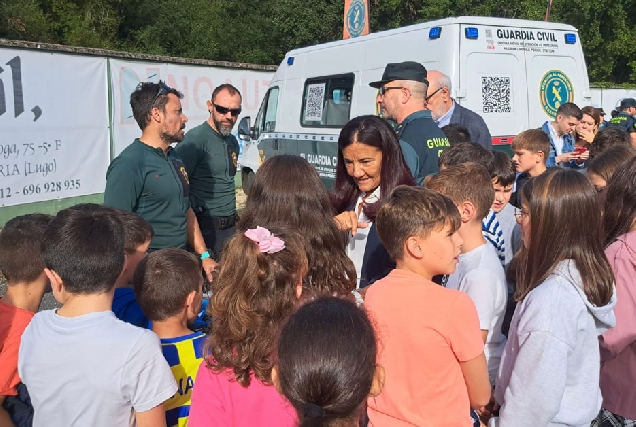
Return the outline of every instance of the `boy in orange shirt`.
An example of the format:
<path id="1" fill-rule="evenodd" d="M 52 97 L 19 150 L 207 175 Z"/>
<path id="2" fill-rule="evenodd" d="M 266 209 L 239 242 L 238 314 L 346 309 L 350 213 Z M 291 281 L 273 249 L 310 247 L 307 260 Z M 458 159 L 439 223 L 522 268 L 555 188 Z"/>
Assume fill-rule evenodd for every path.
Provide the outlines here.
<path id="1" fill-rule="evenodd" d="M 377 215 L 376 224 L 380 239 L 398 266 L 391 273 L 371 286 L 366 294 L 365 305 L 376 325 L 380 344 L 379 364 L 384 366 L 386 374 L 385 387 L 380 395 L 368 398 L 368 414 L 371 426 L 429 426 L 466 427 L 472 425 L 469 408 L 480 409 L 489 402 L 491 391 L 477 312 L 469 296 L 459 291 L 444 288 L 432 282 L 432 276 L 453 273 L 457 265 L 462 243 L 461 237 L 456 232 L 462 223 L 454 202 L 444 196 L 423 188 L 400 186 L 395 189 Z"/>
<path id="2" fill-rule="evenodd" d="M 25 387 L 21 383 L 17 370 L 20 341 L 22 334 L 40 305 L 43 295 L 50 287 L 44 271 L 45 267 L 40 248 L 44 232 L 53 217 L 42 214 L 29 214 L 9 220 L 0 233 L 0 270 L 9 284 L 6 295 L 0 299 L 0 426 L 28 425 L 33 413 Z"/>

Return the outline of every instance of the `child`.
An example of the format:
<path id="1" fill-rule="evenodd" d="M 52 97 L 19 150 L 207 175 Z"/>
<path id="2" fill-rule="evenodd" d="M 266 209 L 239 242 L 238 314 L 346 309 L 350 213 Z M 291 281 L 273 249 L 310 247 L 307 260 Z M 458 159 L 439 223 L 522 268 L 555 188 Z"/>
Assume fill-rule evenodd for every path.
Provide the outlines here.
<path id="1" fill-rule="evenodd" d="M 123 272 L 117 280 L 115 284 L 115 288 L 112 309 L 115 314 L 119 319 L 127 322 L 139 327 L 147 328 L 150 323 L 144 312 L 135 298 L 135 293 L 131 286 L 134 274 L 138 264 L 143 260 L 147 252 L 154 234 L 153 229 L 149 222 L 136 213 L 113 208 L 121 221 L 124 229 L 125 252 L 126 256 L 126 266 Z"/>
<path id="2" fill-rule="evenodd" d="M 616 319 L 616 326 L 603 334 L 600 340 L 601 360 L 600 385 L 603 398 L 603 408 L 593 426 L 603 427 L 636 425 L 636 391 L 633 385 L 636 377 L 636 323 L 634 315 L 636 307 L 636 290 L 634 286 L 634 268 L 636 261 L 636 158 L 632 157 L 616 170 L 608 186 L 606 202 L 606 211 L 603 220 L 607 248 L 605 252 L 615 276 L 617 300 L 615 309 Z M 612 147 L 593 160 L 599 160 L 604 155 L 617 147 Z"/>
<path id="3" fill-rule="evenodd" d="M 397 265 L 388 275 L 371 286 L 366 294 L 365 306 L 375 324 L 381 346 L 378 363 L 385 368 L 387 381 L 381 395 L 367 399 L 370 425 L 381 426 L 425 425 L 430 426 L 471 426 L 470 408 L 480 408 L 488 403 L 491 393 L 478 318 L 474 305 L 466 294 L 439 286 L 431 281 L 433 276 L 453 273 L 457 265 L 463 239 L 455 232 L 460 228 L 461 218 L 451 199 L 423 188 L 398 186 L 379 210 L 376 221 L 380 238 Z"/>
<path id="4" fill-rule="evenodd" d="M 273 381 L 277 388 L 292 404 L 296 410 L 301 426 L 326 426 L 359 427 L 365 414 L 364 402 L 368 396 L 374 397 L 380 394 L 384 384 L 384 369 L 376 363 L 377 344 L 373 328 L 365 313 L 353 303 L 337 297 L 325 297 L 305 304 L 291 317 L 282 330 L 278 345 L 278 363 L 272 371 Z"/>
<path id="5" fill-rule="evenodd" d="M 475 143 L 461 143 L 453 146 L 443 152 L 439 159 L 440 171 L 445 168 L 470 162 L 479 164 L 485 167 L 489 174 L 494 180 L 494 156 L 492 152 Z M 484 236 L 494 247 L 503 266 L 504 265 L 506 248 L 502 230 L 497 217 L 494 211 L 489 210 L 482 222 L 482 232 Z"/>
<path id="6" fill-rule="evenodd" d="M 134 275 L 134 292 L 141 309 L 152 323 L 152 329 L 161 340 L 163 354 L 170 366 L 179 390 L 174 396 L 164 403 L 167 427 L 187 426 L 192 391 L 197 372 L 202 361 L 202 346 L 205 336 L 202 332 L 194 332 L 188 328 L 188 324 L 196 319 L 202 302 L 202 294 L 203 278 L 200 272 L 200 263 L 196 256 L 181 249 L 159 249 L 140 261 Z"/>
<path id="7" fill-rule="evenodd" d="M 24 426 L 31 425 L 33 411 L 25 386 L 20 386 L 20 378 L 18 374 L 18 351 L 22 334 L 40 305 L 43 295 L 49 288 L 48 281 L 44 272 L 44 263 L 42 259 L 40 246 L 45 229 L 53 217 L 41 214 L 30 214 L 11 219 L 0 232 L 0 271 L 8 283 L 6 294 L 0 300 L 0 426 L 11 425 Z"/>
<path id="8" fill-rule="evenodd" d="M 266 229 L 258 227 L 235 235 L 228 243 L 224 251 L 219 275 L 212 284 L 213 298 L 211 304 L 211 312 L 213 319 L 211 334 L 205 345 L 206 360 L 202 364 L 196 377 L 188 423 L 189 427 L 230 426 L 240 427 L 297 426 L 297 420 L 294 408 L 271 385 L 271 373 L 274 362 L 272 357 L 278 332 L 284 320 L 291 314 L 303 292 L 302 280 L 308 269 L 304 240 L 300 234 L 279 228 Z"/>
<path id="9" fill-rule="evenodd" d="M 461 226 L 458 231 L 463 242 L 457 270 L 449 276 L 446 287 L 466 292 L 471 298 L 476 306 L 483 340 L 485 344 L 484 352 L 488 366 L 490 382 L 494 385 L 501 356 L 506 340 L 501 331 L 507 299 L 507 288 L 504 270 L 492 245 L 487 242 L 482 233 L 482 220 L 490 209 L 494 195 L 493 184 L 486 170 L 481 166 L 474 163 L 467 163 L 442 170 L 427 183 L 429 189 L 440 193 L 451 199 L 458 209 L 461 217 Z"/>
<path id="10" fill-rule="evenodd" d="M 591 182 L 594 186 L 597 192 L 601 205 L 604 205 L 608 183 L 616 170 L 627 161 L 636 155 L 636 151 L 630 146 L 617 145 L 610 147 L 593 159 L 589 164 L 587 171 L 588 176 Z"/>
<path id="11" fill-rule="evenodd" d="M 521 208 L 521 191 L 524 185 L 530 178 L 538 176 L 547 170 L 546 163 L 551 147 L 550 139 L 546 133 L 539 129 L 531 129 L 522 132 L 516 136 L 511 145 L 513 153 L 512 160 L 515 166 L 516 171 L 519 175 L 517 176 L 515 193 L 512 195 L 511 204 L 517 208 Z"/>
<path id="12" fill-rule="evenodd" d="M 575 170 L 554 168 L 531 180 L 522 190 L 522 209 L 519 218 L 526 257 L 519 269 L 515 298 L 518 302 L 511 324 L 507 343 L 503 354 L 495 392 L 496 401 L 500 404 L 499 427 L 514 427 L 559 425 L 566 426 L 588 426 L 597 415 L 602 401 L 599 385 L 599 370 L 600 362 L 598 336 L 616 323 L 613 311 L 616 300 L 613 283 L 614 279 L 610 266 L 603 252 L 600 211 L 595 190 L 585 175 Z"/>
<path id="13" fill-rule="evenodd" d="M 93 203 L 82 203 L 71 207 L 70 209 L 86 212 L 105 211 L 110 210 L 113 215 L 117 215 L 122 223 L 124 230 L 124 238 L 126 261 L 124 270 L 115 283 L 115 287 L 112 310 L 119 319 L 139 327 L 148 328 L 149 322 L 136 300 L 132 285 L 133 275 L 138 264 L 147 252 L 154 234 L 154 230 L 148 221 L 136 213 Z"/>
<path id="14" fill-rule="evenodd" d="M 163 403 L 178 390 L 170 369 L 161 352 L 159 340 L 154 333 L 118 320 L 111 310 L 115 282 L 125 267 L 124 234 L 121 220 L 109 209 L 99 209 L 91 212 L 66 209 L 59 212 L 46 229 L 42 244 L 42 250 L 46 275 L 50 281 L 55 299 L 63 305 L 60 309 L 43 311 L 36 314 L 22 336 L 18 362 L 18 371 L 30 394 L 35 411 L 33 426 L 121 426 L 136 422 L 137 427 L 154 426 L 165 426 Z"/>
<path id="15" fill-rule="evenodd" d="M 495 213 L 500 225 L 505 245 L 504 257 L 505 255 L 504 268 L 506 269 L 516 251 L 512 244 L 514 227 L 518 227 L 515 220 L 514 211 L 514 207 L 509 203 L 511 199 L 513 187 L 516 178 L 515 167 L 511 159 L 506 153 L 499 151 L 493 151 L 494 161 L 493 185 L 495 192 L 495 199 L 492 205 L 491 210 Z"/>

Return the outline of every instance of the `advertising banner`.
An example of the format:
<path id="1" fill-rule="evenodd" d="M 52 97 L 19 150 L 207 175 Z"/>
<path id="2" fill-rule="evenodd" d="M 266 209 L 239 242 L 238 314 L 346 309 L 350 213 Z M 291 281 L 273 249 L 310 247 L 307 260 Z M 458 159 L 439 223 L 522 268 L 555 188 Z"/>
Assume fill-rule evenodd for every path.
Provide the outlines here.
<path id="1" fill-rule="evenodd" d="M 113 153 L 114 157 L 135 139 L 141 135 L 141 131 L 134 119 L 129 100 L 131 94 L 140 82 L 149 81 L 156 82 L 162 80 L 185 95 L 182 101 L 183 110 L 189 121 L 186 125 L 186 132 L 209 118 L 209 113 L 206 101 L 210 100 L 213 89 L 220 84 L 229 83 L 236 87 L 242 94 L 242 113 L 238 120 L 244 116 L 251 116 L 253 122 L 260 106 L 260 102 L 266 91 L 274 72 L 253 70 L 164 63 L 155 63 L 110 59 L 111 85 L 113 93 L 112 107 Z"/>
<path id="2" fill-rule="evenodd" d="M 106 58 L 71 55 L 5 48 L 0 48 L 0 207 L 99 193 L 103 192 L 105 185 L 105 174 L 110 160 L 107 63 Z"/>

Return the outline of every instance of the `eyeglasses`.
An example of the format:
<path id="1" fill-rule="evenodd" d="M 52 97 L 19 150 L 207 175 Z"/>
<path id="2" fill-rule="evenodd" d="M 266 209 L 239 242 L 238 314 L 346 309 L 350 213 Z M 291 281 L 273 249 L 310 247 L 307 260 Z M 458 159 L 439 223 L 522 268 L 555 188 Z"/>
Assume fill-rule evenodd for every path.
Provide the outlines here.
<path id="1" fill-rule="evenodd" d="M 381 95 L 385 95 L 385 94 L 388 90 L 395 89 L 403 89 L 403 87 L 396 87 L 382 86 L 379 90 L 379 94 Z"/>
<path id="2" fill-rule="evenodd" d="M 425 101 L 428 102 L 433 96 L 445 88 L 443 87 L 441 87 L 436 90 L 430 95 L 425 98 Z"/>
<path id="3" fill-rule="evenodd" d="M 517 221 L 521 221 L 524 217 L 528 217 L 530 215 L 528 212 L 524 212 L 522 209 L 516 208 L 515 209 L 514 215 Z"/>
<path id="4" fill-rule="evenodd" d="M 233 117 L 237 117 L 242 112 L 242 108 L 241 107 L 234 109 L 229 108 L 220 106 L 216 104 L 213 104 L 217 112 L 222 115 L 226 115 L 229 112 Z"/>

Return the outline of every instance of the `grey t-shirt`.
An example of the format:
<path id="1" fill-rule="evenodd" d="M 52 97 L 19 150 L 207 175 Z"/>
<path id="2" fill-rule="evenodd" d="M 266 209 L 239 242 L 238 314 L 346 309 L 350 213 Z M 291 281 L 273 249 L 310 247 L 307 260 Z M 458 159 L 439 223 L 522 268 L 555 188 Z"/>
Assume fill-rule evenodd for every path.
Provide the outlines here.
<path id="1" fill-rule="evenodd" d="M 484 349 L 484 353 L 487 359 L 490 381 L 494 385 L 506 339 L 501 331 L 507 300 L 507 286 L 504 271 L 494 247 L 488 241 L 475 249 L 459 256 L 459 263 L 455 272 L 449 276 L 446 288 L 456 289 L 467 293 L 473 301 L 477 309 L 481 330 L 489 330 Z"/>
<path id="2" fill-rule="evenodd" d="M 97 312 L 71 318 L 58 316 L 53 309 L 36 314 L 22 336 L 18 362 L 18 371 L 23 383 L 28 387 L 34 411 L 33 427 L 67 427 L 72 426 L 113 427 L 135 425 L 134 413 L 148 411 L 173 396 L 177 389 L 173 375 L 162 353 L 159 339 L 153 332 L 133 326 L 117 319 L 111 311 Z"/>

